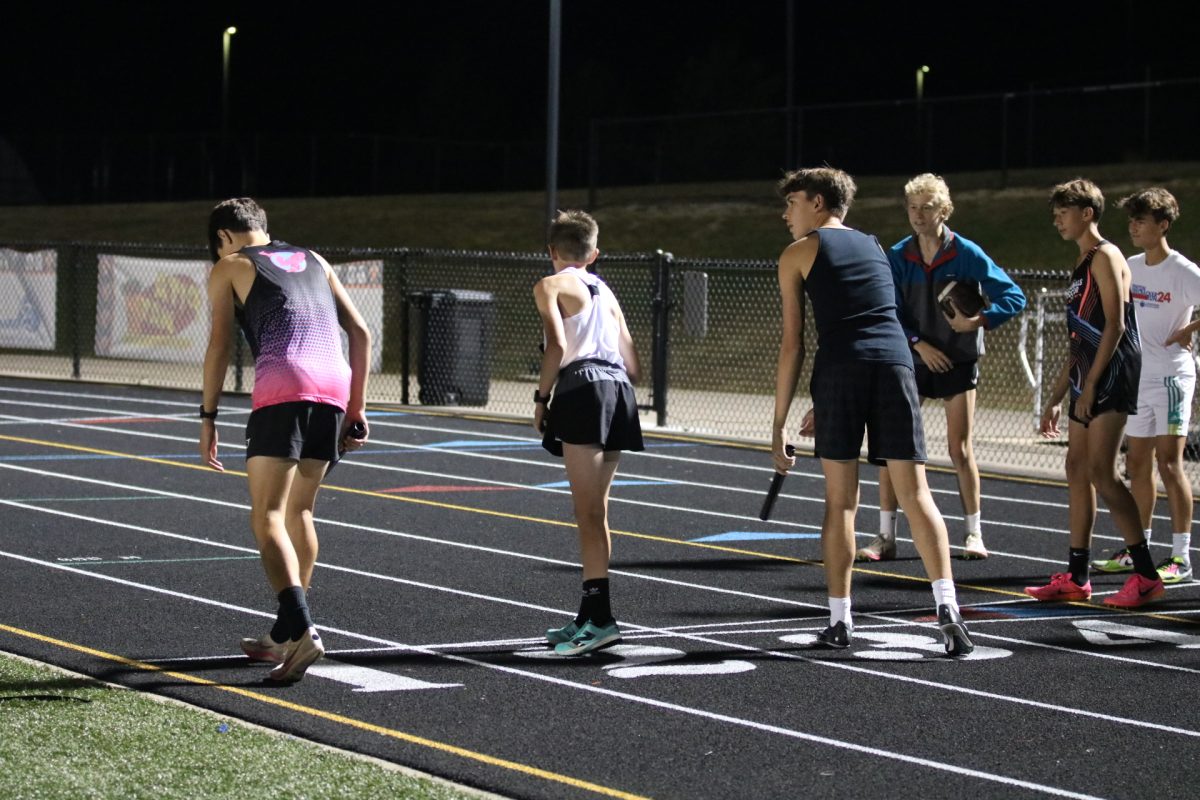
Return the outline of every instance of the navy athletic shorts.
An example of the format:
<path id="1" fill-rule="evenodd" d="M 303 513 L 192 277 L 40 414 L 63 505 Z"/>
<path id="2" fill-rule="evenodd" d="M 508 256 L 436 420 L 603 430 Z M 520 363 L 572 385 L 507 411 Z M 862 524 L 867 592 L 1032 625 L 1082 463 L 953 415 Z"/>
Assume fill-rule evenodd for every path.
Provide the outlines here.
<path id="1" fill-rule="evenodd" d="M 820 458 L 839 461 L 858 460 L 865 432 L 868 440 L 868 461 L 881 466 L 890 460 L 922 462 L 926 460 L 924 432 L 919 399 L 913 370 L 905 365 L 874 362 L 846 362 L 822 365 L 813 375 L 810 385 L 814 406 L 815 453 Z"/>
<path id="2" fill-rule="evenodd" d="M 246 457 L 267 456 L 294 460 L 307 459 L 335 462 L 339 459 L 340 432 L 345 413 L 335 406 L 316 402 L 300 401 L 266 406 L 252 411 L 246 426 Z"/>

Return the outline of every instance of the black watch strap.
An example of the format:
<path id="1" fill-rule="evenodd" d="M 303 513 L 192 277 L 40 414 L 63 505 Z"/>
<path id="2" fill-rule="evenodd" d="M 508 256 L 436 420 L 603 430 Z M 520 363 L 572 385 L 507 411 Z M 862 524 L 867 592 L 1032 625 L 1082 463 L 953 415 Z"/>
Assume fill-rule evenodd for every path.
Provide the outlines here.
<path id="1" fill-rule="evenodd" d="M 552 396 L 548 394 L 543 396 L 537 387 L 535 387 L 534 396 L 534 404 L 548 404 Z"/>
<path id="2" fill-rule="evenodd" d="M 215 420 L 218 415 L 218 410 L 206 411 L 202 403 L 199 409 L 199 417 L 202 419 L 208 419 Z"/>

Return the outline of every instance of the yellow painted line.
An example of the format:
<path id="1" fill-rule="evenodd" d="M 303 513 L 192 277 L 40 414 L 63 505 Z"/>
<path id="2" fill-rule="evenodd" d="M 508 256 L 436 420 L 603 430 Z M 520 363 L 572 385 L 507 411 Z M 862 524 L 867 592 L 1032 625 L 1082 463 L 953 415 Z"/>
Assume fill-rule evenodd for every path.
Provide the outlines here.
<path id="1" fill-rule="evenodd" d="M 563 521 L 461 505 L 439 501 L 334 485 L 322 484 L 322 490 L 338 492 L 398 502 L 402 502 L 507 519 L 575 529 L 574 521 Z M 822 562 L 783 555 L 699 542 L 694 542 L 649 534 L 612 529 L 610 534 L 657 542 L 793 563 L 824 568 Z M 0 434 L 0 440 L 10 441 L 122 458 L 190 469 L 211 473 L 215 471 L 206 466 L 57 442 L 31 439 Z M 930 583 L 928 578 L 861 567 L 852 567 L 856 573 L 926 584 Z M 965 583 L 955 580 L 955 586 L 980 592 L 1024 599 L 1032 599 L 1023 592 Z M 1200 621 L 1166 615 L 1147 614 L 1150 618 L 1200 625 Z M 245 472 L 226 470 L 222 474 L 245 477 Z M 1093 604 L 1079 603 L 1082 607 L 1095 608 Z"/>
<path id="2" fill-rule="evenodd" d="M 33 632 L 0 623 L 0 630 L 137 669 L 161 674 L 185 682 L 204 686 L 298 713 L 479 762 L 607 796 L 627 800 L 648 800 L 644 797 L 524 764 L 493 756 L 316 708 L 295 703 L 262 693 L 227 685 L 185 673 L 165 669 L 155 665 Z"/>

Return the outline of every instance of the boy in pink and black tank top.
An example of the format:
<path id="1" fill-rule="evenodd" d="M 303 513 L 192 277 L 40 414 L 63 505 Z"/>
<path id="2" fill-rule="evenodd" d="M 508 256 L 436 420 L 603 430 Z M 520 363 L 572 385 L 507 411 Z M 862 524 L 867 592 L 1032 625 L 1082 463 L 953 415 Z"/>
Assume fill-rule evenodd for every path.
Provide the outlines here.
<path id="1" fill-rule="evenodd" d="M 1128 415 L 1137 411 L 1141 348 L 1131 295 L 1132 273 L 1119 249 L 1101 237 L 1097 224 L 1105 206 L 1103 195 L 1093 182 L 1079 178 L 1055 187 L 1050 200 L 1054 225 L 1063 239 L 1077 243 L 1079 255 L 1068 292 L 1066 311 L 1071 350 L 1052 389 L 1039 426 L 1043 438 L 1058 437 L 1062 400 L 1070 393 L 1066 470 L 1069 493 L 1070 544 L 1067 571 L 1053 574 L 1048 585 L 1026 587 L 1026 593 L 1041 601 L 1086 601 L 1093 595 L 1089 574 L 1090 547 L 1096 512 L 1096 493 L 1101 494 L 1125 543 L 1135 572 L 1119 591 L 1103 602 L 1117 608 L 1136 608 L 1164 595 L 1164 587 L 1151 558 L 1133 495 L 1117 475 L 1116 462 Z"/>
<path id="2" fill-rule="evenodd" d="M 365 395 L 371 339 L 366 324 L 328 263 L 315 252 L 269 238 L 265 211 L 251 198 L 236 198 L 219 203 L 210 214 L 208 236 L 214 264 L 208 286 L 213 321 L 204 364 L 200 455 L 206 466 L 223 471 L 217 455 L 218 405 L 232 347 L 234 318 L 239 322 L 255 358 L 255 383 L 252 394 L 252 412 L 246 426 L 246 468 L 252 504 L 251 524 L 270 585 L 280 601 L 276 622 L 269 633 L 241 640 L 242 650 L 252 659 L 276 664 L 267 680 L 282 683 L 297 682 L 325 650 L 310 615 L 306 595 L 319 548 L 312 513 L 318 488 L 331 463 L 366 442 Z M 342 354 L 339 326 L 349 334 L 349 364 Z"/>

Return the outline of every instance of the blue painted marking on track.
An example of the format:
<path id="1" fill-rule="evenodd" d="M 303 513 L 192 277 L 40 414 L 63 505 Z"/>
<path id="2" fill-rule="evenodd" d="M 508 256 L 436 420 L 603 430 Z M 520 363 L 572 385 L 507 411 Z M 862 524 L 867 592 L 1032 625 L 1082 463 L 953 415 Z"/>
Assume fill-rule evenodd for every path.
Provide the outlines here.
<path id="1" fill-rule="evenodd" d="M 455 448 L 472 449 L 501 449 L 505 450 L 516 449 L 540 449 L 542 444 L 534 442 L 509 442 L 493 440 L 454 440 L 430 444 L 426 447 L 451 449 Z"/>
<path id="2" fill-rule="evenodd" d="M 1040 603 L 1030 598 L 1032 605 L 978 606 L 972 608 L 978 611 L 1020 617 L 1068 617 L 1090 615 L 1096 614 L 1096 609 L 1091 609 L 1057 606 Z"/>
<path id="3" fill-rule="evenodd" d="M 724 533 L 711 535 L 689 540 L 693 542 L 721 542 L 789 539 L 817 539 L 822 535 L 818 532 L 810 533 L 786 533 L 742 531 L 732 531 Z"/>
<path id="4" fill-rule="evenodd" d="M 612 483 L 613 486 L 665 486 L 674 485 L 678 482 L 672 481 L 646 480 L 629 480 L 615 479 Z M 568 481 L 560 481 L 536 485 L 535 488 L 569 488 L 570 485 Z"/>

